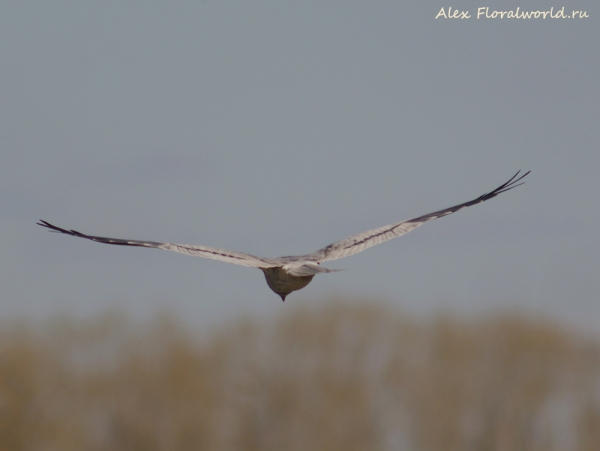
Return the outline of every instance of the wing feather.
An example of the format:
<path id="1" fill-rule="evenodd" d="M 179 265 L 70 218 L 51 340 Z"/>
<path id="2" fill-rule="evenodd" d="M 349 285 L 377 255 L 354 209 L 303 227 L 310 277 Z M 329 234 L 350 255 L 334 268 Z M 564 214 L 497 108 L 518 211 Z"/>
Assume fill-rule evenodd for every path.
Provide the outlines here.
<path id="1" fill-rule="evenodd" d="M 403 235 L 422 225 L 428 221 L 442 217 L 473 205 L 479 204 L 495 197 L 500 194 L 523 184 L 524 182 L 518 183 L 531 172 L 529 171 L 518 177 L 521 171 L 518 171 L 512 178 L 505 183 L 494 190 L 479 197 L 473 200 L 463 203 L 438 211 L 414 218 L 356 234 L 347 238 L 331 244 L 311 254 L 302 256 L 303 259 L 319 262 L 334 260 L 350 256 L 363 251 L 371 247 L 389 240 Z"/>
<path id="2" fill-rule="evenodd" d="M 48 228 L 53 231 L 102 243 L 116 245 L 144 247 L 162 249 L 176 252 L 192 256 L 207 258 L 249 267 L 266 268 L 280 266 L 282 264 L 277 264 L 270 259 L 258 257 L 249 254 L 204 246 L 198 245 L 188 245 L 147 241 L 119 239 L 87 235 L 73 230 L 67 230 L 53 225 L 41 219 L 38 225 Z"/>
<path id="3" fill-rule="evenodd" d="M 342 270 L 336 269 L 330 269 L 319 266 L 319 264 L 311 261 L 301 261 L 299 262 L 295 262 L 284 265 L 283 268 L 288 274 L 295 276 L 313 276 L 317 274 L 337 272 Z"/>

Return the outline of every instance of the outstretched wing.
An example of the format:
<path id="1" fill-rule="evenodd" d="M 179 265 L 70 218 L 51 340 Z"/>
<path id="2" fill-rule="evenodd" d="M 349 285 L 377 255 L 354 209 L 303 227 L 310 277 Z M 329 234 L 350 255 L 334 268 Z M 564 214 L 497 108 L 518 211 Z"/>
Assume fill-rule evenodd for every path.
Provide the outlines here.
<path id="1" fill-rule="evenodd" d="M 329 245 L 311 254 L 302 256 L 303 259 L 319 262 L 333 260 L 353 255 L 363 251 L 373 246 L 403 235 L 424 224 L 425 222 L 445 216 L 465 208 L 491 199 L 502 193 L 518 186 L 525 182 L 518 183 L 531 172 L 529 171 L 519 177 L 520 171 L 518 171 L 511 179 L 494 190 L 471 201 L 422 216 L 360 233 Z"/>
<path id="2" fill-rule="evenodd" d="M 162 249 L 176 252 L 192 256 L 207 258 L 250 267 L 265 268 L 280 266 L 270 259 L 257 257 L 249 254 L 221 249 L 197 245 L 187 245 L 146 241 L 120 239 L 86 235 L 74 230 L 67 230 L 53 225 L 45 221 L 41 220 L 37 224 L 53 231 L 102 243 L 116 245 L 144 247 Z"/>

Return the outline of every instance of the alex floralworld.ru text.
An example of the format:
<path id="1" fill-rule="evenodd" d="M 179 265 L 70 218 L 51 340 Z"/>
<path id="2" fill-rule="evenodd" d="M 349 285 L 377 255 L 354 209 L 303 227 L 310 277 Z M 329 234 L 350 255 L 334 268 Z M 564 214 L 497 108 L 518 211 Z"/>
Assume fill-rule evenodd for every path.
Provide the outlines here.
<path id="1" fill-rule="evenodd" d="M 563 7 L 555 11 L 553 7 L 545 11 L 522 11 L 519 6 L 514 10 L 502 11 L 496 10 L 492 10 L 488 7 L 479 7 L 477 10 L 476 18 L 498 19 L 509 19 L 513 18 L 517 19 L 548 18 L 556 19 L 581 18 L 588 18 L 589 16 L 586 11 L 573 10 L 570 14 L 565 12 L 565 8 Z M 467 19 L 472 17 L 468 10 L 461 11 L 450 7 L 446 8 L 442 7 L 434 19 L 442 18 L 451 19 Z"/>

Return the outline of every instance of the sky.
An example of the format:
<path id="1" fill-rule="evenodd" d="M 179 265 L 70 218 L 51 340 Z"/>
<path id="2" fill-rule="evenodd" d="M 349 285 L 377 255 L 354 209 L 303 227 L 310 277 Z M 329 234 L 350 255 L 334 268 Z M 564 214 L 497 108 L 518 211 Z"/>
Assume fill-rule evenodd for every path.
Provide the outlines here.
<path id="1" fill-rule="evenodd" d="M 284 312 L 290 305 L 344 298 L 366 303 L 384 301 L 410 313 L 490 314 L 516 310 L 533 316 L 554 317 L 595 329 L 600 318 L 599 156 L 600 128 L 600 7 L 587 0 L 500 2 L 489 10 L 584 10 L 589 17 L 573 19 L 477 19 L 478 2 L 462 1 L 454 7 L 471 15 L 464 19 L 442 18 L 450 5 L 436 1 L 259 1 L 33 2 L 24 0 L 0 5 L 0 317 L 5 318 L 43 318 L 66 312 L 82 317 L 117 308 L 140 318 L 167 310 L 200 327 L 239 317 Z M 531 171 L 526 184 L 483 204 L 431 222 L 405 236 L 326 266 L 344 271 L 317 276 L 308 287 L 288 297 L 285 304 L 268 288 L 260 270 L 155 250 L 108 246 L 47 232 L 35 223 L 41 218 L 59 226 L 101 236 L 206 245 L 266 256 L 306 254 L 354 233 L 420 215 L 472 199 L 504 183 L 519 169 Z"/>

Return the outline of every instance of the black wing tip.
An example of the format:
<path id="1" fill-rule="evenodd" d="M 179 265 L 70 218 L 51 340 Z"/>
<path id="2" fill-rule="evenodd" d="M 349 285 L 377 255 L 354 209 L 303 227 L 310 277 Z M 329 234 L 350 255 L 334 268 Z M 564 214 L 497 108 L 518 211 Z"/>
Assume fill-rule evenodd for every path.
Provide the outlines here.
<path id="1" fill-rule="evenodd" d="M 529 170 L 520 176 L 521 170 L 519 170 L 510 180 L 496 190 L 499 193 L 507 191 L 521 185 L 525 184 L 525 181 L 521 182 L 527 175 L 531 173 L 531 170 Z"/>
<path id="2" fill-rule="evenodd" d="M 58 228 L 60 227 L 55 226 L 44 220 L 40 219 L 36 224 L 37 225 L 44 227 L 51 230 L 52 231 L 59 231 L 64 232 L 64 229 Z"/>
<path id="3" fill-rule="evenodd" d="M 71 236 L 83 238 L 106 244 L 127 246 L 144 247 L 152 247 L 157 248 L 164 243 L 148 241 L 129 240 L 125 239 L 112 238 L 88 235 L 82 233 L 75 230 L 71 230 L 63 229 L 48 222 L 40 219 L 37 225 L 47 228 L 51 232 L 66 234 Z"/>
<path id="4" fill-rule="evenodd" d="M 56 232 L 70 235 L 75 236 L 81 236 L 82 234 L 74 230 L 69 230 L 63 229 L 48 222 L 40 219 L 36 224 L 40 226 L 44 227 L 48 229 L 52 232 Z"/>
<path id="5" fill-rule="evenodd" d="M 529 174 L 531 173 L 531 170 L 527 170 L 524 174 L 523 173 L 520 177 L 516 178 L 521 172 L 521 170 L 518 170 L 516 174 L 507 182 L 507 185 L 513 185 L 516 183 L 517 183 Z"/>
<path id="6" fill-rule="evenodd" d="M 513 185 L 519 182 L 520 181 L 529 174 L 531 173 L 531 170 L 528 170 L 520 176 L 519 175 L 521 172 L 521 170 L 518 170 L 515 174 L 505 185 L 510 186 L 508 185 Z"/>
<path id="7" fill-rule="evenodd" d="M 484 201 L 488 200 L 500 194 L 522 185 L 526 182 L 521 182 L 527 175 L 531 173 L 531 170 L 526 171 L 525 173 L 519 176 L 522 170 L 518 170 L 509 180 L 497 188 L 492 191 L 481 196 L 478 198 Z"/>

